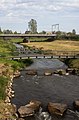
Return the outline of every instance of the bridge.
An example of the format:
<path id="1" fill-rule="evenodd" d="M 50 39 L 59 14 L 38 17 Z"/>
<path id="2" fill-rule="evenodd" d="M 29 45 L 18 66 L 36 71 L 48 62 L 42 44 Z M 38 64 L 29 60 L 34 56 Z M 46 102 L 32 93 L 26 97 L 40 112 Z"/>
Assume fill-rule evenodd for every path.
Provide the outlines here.
<path id="1" fill-rule="evenodd" d="M 0 38 L 6 38 L 4 37 L 13 38 L 11 37 L 15 38 L 19 37 L 23 38 L 30 37 L 56 37 L 56 34 L 0 34 Z"/>
<path id="2" fill-rule="evenodd" d="M 40 55 L 35 56 L 31 55 L 32 56 L 20 56 L 16 57 L 18 56 L 12 57 L 9 59 L 13 60 L 26 59 L 30 59 L 28 58 L 33 59 L 44 59 L 42 58 L 49 59 L 53 59 L 66 58 L 78 58 L 79 60 L 79 56 L 68 56 L 62 55 L 64 56 L 59 56 L 51 55 L 53 56 L 47 55 L 42 55 L 38 56 Z"/>
<path id="3" fill-rule="evenodd" d="M 53 59 L 66 58 L 78 58 L 79 60 L 79 51 L 52 51 L 51 55 L 50 53 L 44 54 L 30 53 L 25 52 L 27 51 L 20 51 L 19 55 L 17 56 L 11 57 L 12 60 L 27 59 L 31 58 L 29 59 L 36 59 L 34 58 L 41 59 L 43 58 L 48 59 Z M 32 52 L 33 52 L 33 51 L 32 50 Z"/>

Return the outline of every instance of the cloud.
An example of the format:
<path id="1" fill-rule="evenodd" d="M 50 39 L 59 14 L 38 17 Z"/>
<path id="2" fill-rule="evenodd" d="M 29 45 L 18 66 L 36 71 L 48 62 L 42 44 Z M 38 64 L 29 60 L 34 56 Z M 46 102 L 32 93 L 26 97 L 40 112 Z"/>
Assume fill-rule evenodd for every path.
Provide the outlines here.
<path id="1" fill-rule="evenodd" d="M 27 12 L 32 11 L 41 11 L 39 10 L 48 11 L 54 11 L 52 12 L 56 11 L 60 11 L 61 10 L 75 8 L 76 9 L 77 8 L 78 10 L 79 6 L 79 0 L 72 0 L 74 1 L 70 0 L 63 0 L 65 1 L 61 0 L 42 0 L 44 1 L 40 0 L 41 1 L 33 0 L 1 0 L 0 3 L 0 11 L 2 11 L 6 13 L 7 15 L 7 11 L 11 11 L 12 13 L 12 10 L 14 14 L 14 11 L 20 11 L 18 10 L 22 11 L 26 11 L 24 12 L 29 11 Z"/>
<path id="2" fill-rule="evenodd" d="M 18 23 L 18 22 L 22 23 L 23 22 L 27 19 L 27 21 L 32 18 L 39 19 L 40 21 L 44 20 L 46 20 L 44 19 L 48 17 L 47 16 L 52 19 L 56 16 L 56 17 L 60 16 L 58 17 L 65 17 L 70 18 L 75 17 L 73 18 L 78 18 L 79 12 L 79 0 L 0 0 L 0 20 L 1 24 L 3 22 L 5 23 L 9 22 L 7 23 L 11 22 L 10 23 L 14 22 Z M 55 13 L 54 15 L 52 14 Z M 46 21 L 42 21 L 44 22 Z M 50 17 L 51 16 L 53 17 Z"/>

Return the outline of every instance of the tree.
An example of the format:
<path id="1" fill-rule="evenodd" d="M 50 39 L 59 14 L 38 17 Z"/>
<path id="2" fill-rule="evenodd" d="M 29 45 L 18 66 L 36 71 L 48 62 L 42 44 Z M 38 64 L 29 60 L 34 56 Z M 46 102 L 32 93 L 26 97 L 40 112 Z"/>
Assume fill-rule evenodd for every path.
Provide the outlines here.
<path id="1" fill-rule="evenodd" d="M 30 32 L 33 33 L 37 33 L 37 21 L 33 19 L 31 19 L 28 23 L 28 27 Z"/>
<path id="2" fill-rule="evenodd" d="M 13 34 L 12 30 L 6 29 L 8 30 L 3 30 L 3 33 L 6 34 Z"/>
<path id="3" fill-rule="evenodd" d="M 74 35 L 76 35 L 76 30 L 74 28 L 72 31 L 73 36 Z"/>
<path id="4" fill-rule="evenodd" d="M 14 34 L 17 34 L 17 31 L 14 31 Z"/>
<path id="5" fill-rule="evenodd" d="M 0 34 L 2 34 L 2 31 L 0 26 Z"/>
<path id="6" fill-rule="evenodd" d="M 43 31 L 38 34 L 46 34 L 46 31 L 43 30 Z"/>

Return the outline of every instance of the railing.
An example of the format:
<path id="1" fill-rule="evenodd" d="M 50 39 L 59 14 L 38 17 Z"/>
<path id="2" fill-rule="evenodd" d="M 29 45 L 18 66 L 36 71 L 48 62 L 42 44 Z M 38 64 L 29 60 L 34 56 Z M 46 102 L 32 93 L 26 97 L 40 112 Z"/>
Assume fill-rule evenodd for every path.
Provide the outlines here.
<path id="1" fill-rule="evenodd" d="M 57 35 L 55 34 L 0 34 L 0 37 L 55 37 Z"/>

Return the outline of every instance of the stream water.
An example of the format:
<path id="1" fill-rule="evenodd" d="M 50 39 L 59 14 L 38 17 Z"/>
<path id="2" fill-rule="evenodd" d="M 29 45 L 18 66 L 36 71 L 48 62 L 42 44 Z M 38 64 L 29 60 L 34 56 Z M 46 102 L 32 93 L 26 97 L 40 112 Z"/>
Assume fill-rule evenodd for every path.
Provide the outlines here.
<path id="1" fill-rule="evenodd" d="M 41 101 L 43 106 L 42 107 L 42 111 L 40 108 L 39 114 L 34 116 L 34 117 L 27 118 L 27 120 L 79 120 L 79 118 L 77 114 L 71 111 L 67 111 L 65 115 L 62 117 L 54 116 L 50 116 L 47 112 L 47 108 L 48 102 L 53 102 L 66 103 L 69 107 L 69 109 L 73 109 L 73 101 L 77 99 L 79 99 L 79 76 L 71 75 L 66 76 L 66 75 L 61 76 L 53 74 L 52 76 L 43 76 L 44 70 L 49 69 L 53 70 L 62 68 L 64 69 L 68 67 L 63 63 L 60 61 L 56 59 L 34 59 L 34 63 L 31 66 L 26 68 L 26 70 L 22 70 L 21 72 L 21 76 L 17 78 L 14 79 L 13 88 L 15 92 L 15 96 L 12 100 L 12 103 L 16 104 L 17 108 L 21 107 L 20 106 L 28 104 L 29 101 L 32 100 L 37 100 Z M 39 74 L 34 76 L 32 75 L 27 75 L 25 71 L 31 69 L 35 69 L 37 70 Z M 49 117 L 46 117 L 44 119 L 45 114 Z"/>

